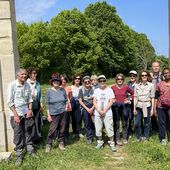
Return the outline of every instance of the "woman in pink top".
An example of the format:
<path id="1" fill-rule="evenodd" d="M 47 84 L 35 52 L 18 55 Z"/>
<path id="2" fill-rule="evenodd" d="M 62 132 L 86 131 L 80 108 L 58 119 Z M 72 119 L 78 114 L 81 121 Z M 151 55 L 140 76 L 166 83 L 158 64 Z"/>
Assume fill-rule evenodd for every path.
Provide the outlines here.
<path id="1" fill-rule="evenodd" d="M 111 87 L 115 95 L 115 100 L 116 100 L 112 107 L 113 109 L 113 116 L 114 124 L 115 140 L 118 145 L 122 145 L 122 142 L 120 136 L 119 128 L 120 118 L 122 122 L 122 127 L 123 133 L 122 131 L 123 137 L 123 144 L 127 144 L 128 134 L 127 130 L 128 112 L 127 110 L 129 105 L 129 102 L 127 98 L 127 94 L 129 93 L 132 95 L 133 95 L 133 91 L 129 88 L 129 86 L 124 84 L 124 79 L 125 81 L 124 75 L 121 73 L 120 73 L 116 75 L 116 84 Z"/>
<path id="2" fill-rule="evenodd" d="M 157 110 L 158 117 L 159 133 L 159 137 L 162 145 L 167 145 L 166 134 L 167 134 L 168 139 L 170 136 L 170 101 L 170 69 L 168 68 L 164 68 L 162 72 L 164 79 L 164 80 L 157 84 L 156 88 L 155 97 L 154 108 L 154 112 L 155 114 Z"/>

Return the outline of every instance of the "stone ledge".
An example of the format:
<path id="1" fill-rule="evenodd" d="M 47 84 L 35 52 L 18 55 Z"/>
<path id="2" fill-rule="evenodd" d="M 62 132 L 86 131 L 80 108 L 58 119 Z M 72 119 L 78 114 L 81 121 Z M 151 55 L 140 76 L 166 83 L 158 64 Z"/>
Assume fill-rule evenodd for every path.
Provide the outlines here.
<path id="1" fill-rule="evenodd" d="M 0 152 L 0 161 L 10 161 L 10 160 L 12 156 L 12 152 Z"/>

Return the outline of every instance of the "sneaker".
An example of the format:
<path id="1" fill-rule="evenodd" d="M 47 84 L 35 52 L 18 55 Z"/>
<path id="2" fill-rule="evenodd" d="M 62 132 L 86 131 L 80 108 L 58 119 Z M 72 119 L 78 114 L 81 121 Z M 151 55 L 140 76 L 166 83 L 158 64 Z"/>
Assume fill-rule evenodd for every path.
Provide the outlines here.
<path id="1" fill-rule="evenodd" d="M 121 140 L 119 140 L 115 143 L 117 143 L 117 145 L 122 146 L 123 144 Z"/>
<path id="2" fill-rule="evenodd" d="M 101 140 L 100 142 L 98 139 L 96 149 L 100 149 L 103 148 L 103 143 L 105 143 Z"/>
<path id="3" fill-rule="evenodd" d="M 60 142 L 59 145 L 59 149 L 61 150 L 65 150 L 64 143 L 65 142 Z"/>
<path id="4" fill-rule="evenodd" d="M 114 142 L 113 142 L 111 143 L 110 144 L 110 148 L 112 152 L 116 152 L 116 148 Z"/>
<path id="5" fill-rule="evenodd" d="M 161 142 L 162 145 L 165 146 L 167 145 L 167 143 L 166 139 L 162 139 Z"/>
<path id="6" fill-rule="evenodd" d="M 79 135 L 80 138 L 84 138 L 84 136 L 81 132 Z"/>
<path id="7" fill-rule="evenodd" d="M 143 137 L 142 136 L 142 141 L 146 142 L 149 141 L 149 138 Z"/>
<path id="8" fill-rule="evenodd" d="M 17 159 L 15 163 L 15 166 L 20 166 L 22 164 L 23 160 L 21 157 L 17 157 Z"/>
<path id="9" fill-rule="evenodd" d="M 92 139 L 87 139 L 87 144 L 90 144 L 88 145 L 92 144 Z"/>
<path id="10" fill-rule="evenodd" d="M 127 139 L 123 139 L 123 144 L 127 145 L 126 144 L 128 143 Z"/>
<path id="11" fill-rule="evenodd" d="M 51 151 L 51 145 L 47 144 L 46 143 L 46 147 L 45 152 L 48 153 Z"/>

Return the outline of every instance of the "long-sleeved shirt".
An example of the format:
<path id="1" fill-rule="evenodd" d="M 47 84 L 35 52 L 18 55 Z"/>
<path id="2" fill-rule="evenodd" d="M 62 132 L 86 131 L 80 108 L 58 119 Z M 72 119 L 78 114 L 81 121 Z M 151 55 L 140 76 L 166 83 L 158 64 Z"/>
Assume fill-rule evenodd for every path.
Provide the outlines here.
<path id="1" fill-rule="evenodd" d="M 26 81 L 23 85 L 21 84 L 20 84 L 18 80 L 16 80 L 10 83 L 9 84 L 7 90 L 7 103 L 10 109 L 12 106 L 15 106 L 16 111 L 19 116 L 26 116 L 24 115 L 28 112 L 28 108 L 29 102 L 30 104 L 33 100 L 32 99 L 31 90 L 29 85 Z M 10 110 L 10 116 L 14 116 L 12 111 Z"/>
<path id="2" fill-rule="evenodd" d="M 47 110 L 49 110 L 50 115 L 56 115 L 62 113 L 66 111 L 66 107 L 67 97 L 66 92 L 64 88 L 60 88 L 56 90 L 50 89 L 48 89 L 46 95 L 46 106 Z"/>
<path id="3" fill-rule="evenodd" d="M 136 99 L 135 107 L 138 107 L 143 109 L 143 112 L 145 118 L 147 115 L 147 107 L 150 107 L 151 105 L 151 98 L 152 100 L 155 96 L 155 89 L 154 84 L 150 83 L 151 82 L 146 82 L 146 84 L 145 85 L 141 83 L 135 85 L 134 94 L 134 96 Z"/>

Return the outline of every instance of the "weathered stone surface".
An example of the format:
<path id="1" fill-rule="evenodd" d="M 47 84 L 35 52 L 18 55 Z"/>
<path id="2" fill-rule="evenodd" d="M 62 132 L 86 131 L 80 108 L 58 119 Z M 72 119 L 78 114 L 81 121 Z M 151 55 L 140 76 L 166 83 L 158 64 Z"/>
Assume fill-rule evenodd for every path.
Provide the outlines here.
<path id="1" fill-rule="evenodd" d="M 6 1 L 0 0 L 0 10 L 1 8 L 0 13 L 0 19 L 9 19 L 10 17 L 10 5 L 9 1 Z"/>
<path id="2" fill-rule="evenodd" d="M 12 153 L 10 152 L 0 152 L 0 161 L 9 161 L 11 159 Z"/>
<path id="3" fill-rule="evenodd" d="M 14 0 L 0 0 L 0 96 L 1 94 L 0 101 L 0 151 L 6 151 L 12 149 L 14 145 L 13 144 L 13 131 L 10 125 L 9 116 L 9 110 L 7 106 L 7 89 L 8 83 L 16 79 L 16 73 L 15 75 L 16 70 L 19 66 L 19 61 L 17 45 L 16 23 L 15 12 L 14 4 Z"/>

